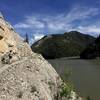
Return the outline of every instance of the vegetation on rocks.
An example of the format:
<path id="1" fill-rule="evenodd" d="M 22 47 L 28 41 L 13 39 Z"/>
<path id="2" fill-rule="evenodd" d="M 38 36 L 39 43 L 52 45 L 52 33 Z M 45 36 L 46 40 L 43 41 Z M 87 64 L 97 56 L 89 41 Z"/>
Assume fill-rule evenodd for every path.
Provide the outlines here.
<path id="1" fill-rule="evenodd" d="M 66 97 L 71 94 L 72 89 L 71 88 L 71 87 L 67 85 L 69 84 L 64 83 L 61 85 L 61 90 L 60 95 L 61 97 L 65 96 Z"/>

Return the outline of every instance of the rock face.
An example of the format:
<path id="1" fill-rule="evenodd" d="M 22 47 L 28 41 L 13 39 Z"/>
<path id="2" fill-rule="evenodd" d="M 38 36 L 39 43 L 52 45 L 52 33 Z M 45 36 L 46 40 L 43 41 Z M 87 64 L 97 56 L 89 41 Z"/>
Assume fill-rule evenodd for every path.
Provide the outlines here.
<path id="1" fill-rule="evenodd" d="M 1 14 L 0 15 L 0 100 L 81 100 L 81 98 L 77 96 L 77 94 L 71 90 L 70 93 L 66 94 L 68 92 L 64 91 L 68 89 L 66 87 L 59 76 L 50 64 L 40 55 L 32 52 L 28 44 L 22 41 L 24 40 L 15 32 L 13 27 L 7 22 L 6 22 Z"/>

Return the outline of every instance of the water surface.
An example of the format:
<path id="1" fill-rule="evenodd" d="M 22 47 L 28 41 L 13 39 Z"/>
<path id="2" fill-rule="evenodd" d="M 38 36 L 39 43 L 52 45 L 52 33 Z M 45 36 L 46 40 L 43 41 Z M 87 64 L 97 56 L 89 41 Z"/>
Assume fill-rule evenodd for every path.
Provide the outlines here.
<path id="1" fill-rule="evenodd" d="M 58 73 L 62 75 L 64 73 L 65 73 L 66 70 L 70 70 L 72 71 L 72 75 L 70 76 L 75 88 L 76 88 L 76 90 L 81 96 L 85 97 L 89 96 L 93 99 L 91 100 L 100 100 L 100 60 L 84 60 L 73 58 L 60 58 L 62 59 L 49 60 L 50 64 L 51 63 Z"/>

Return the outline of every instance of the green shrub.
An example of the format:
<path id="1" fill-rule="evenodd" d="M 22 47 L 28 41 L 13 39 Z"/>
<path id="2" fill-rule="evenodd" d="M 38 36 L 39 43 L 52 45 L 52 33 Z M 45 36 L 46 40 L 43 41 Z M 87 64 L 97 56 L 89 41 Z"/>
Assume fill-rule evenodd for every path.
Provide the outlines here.
<path id="1" fill-rule="evenodd" d="M 61 90 L 60 95 L 62 98 L 63 96 L 66 97 L 69 95 L 70 95 L 70 94 L 72 90 L 70 86 L 69 86 L 65 83 L 64 82 L 61 86 Z"/>
<path id="2" fill-rule="evenodd" d="M 66 96 L 65 97 L 70 95 L 72 93 L 70 92 L 74 90 L 74 87 L 71 81 L 69 81 L 70 77 L 72 73 L 72 71 L 67 69 L 63 74 L 62 76 L 63 84 L 61 86 L 61 90 L 60 94 L 61 98 L 62 96 Z"/>

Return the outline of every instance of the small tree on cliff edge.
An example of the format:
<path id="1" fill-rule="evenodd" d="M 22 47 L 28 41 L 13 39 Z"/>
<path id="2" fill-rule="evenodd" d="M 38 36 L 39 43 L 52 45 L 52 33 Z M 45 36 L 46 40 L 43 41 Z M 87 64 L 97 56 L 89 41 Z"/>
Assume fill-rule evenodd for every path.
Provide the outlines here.
<path id="1" fill-rule="evenodd" d="M 29 45 L 29 41 L 28 34 L 26 33 L 24 42 L 27 42 Z"/>

